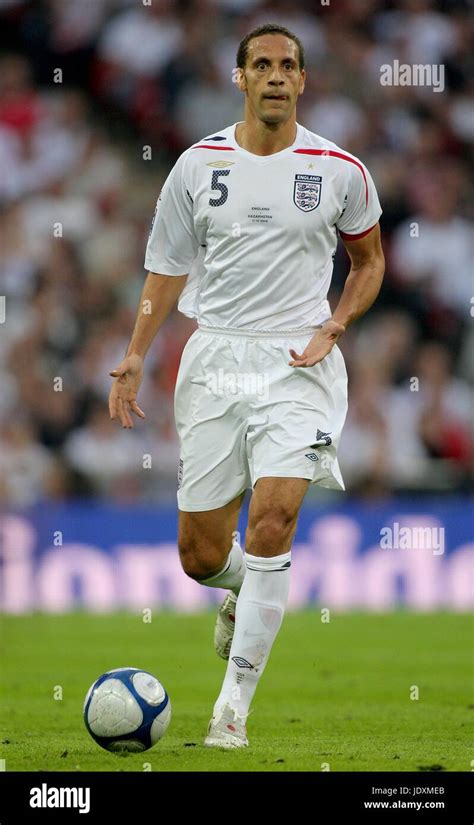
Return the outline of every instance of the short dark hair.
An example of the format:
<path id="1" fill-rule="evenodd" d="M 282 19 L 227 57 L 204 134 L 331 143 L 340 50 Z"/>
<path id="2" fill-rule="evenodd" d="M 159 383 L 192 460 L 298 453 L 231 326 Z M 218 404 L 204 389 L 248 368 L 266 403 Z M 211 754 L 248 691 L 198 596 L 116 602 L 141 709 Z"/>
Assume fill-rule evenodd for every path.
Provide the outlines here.
<path id="1" fill-rule="evenodd" d="M 305 57 L 304 48 L 298 37 L 283 25 L 268 23 L 260 26 L 249 32 L 242 40 L 239 45 L 237 53 L 237 67 L 243 69 L 245 68 L 248 55 L 248 48 L 249 42 L 255 38 L 268 34 L 281 34 L 294 41 L 298 49 L 299 53 L 298 61 L 300 70 L 304 69 L 305 63 Z"/>

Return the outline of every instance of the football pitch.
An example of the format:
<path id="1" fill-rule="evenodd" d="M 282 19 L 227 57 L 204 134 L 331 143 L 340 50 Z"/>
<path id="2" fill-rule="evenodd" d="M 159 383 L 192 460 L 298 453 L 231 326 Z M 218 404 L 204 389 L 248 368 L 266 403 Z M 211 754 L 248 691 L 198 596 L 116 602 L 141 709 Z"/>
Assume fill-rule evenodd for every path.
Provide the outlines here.
<path id="1" fill-rule="evenodd" d="M 325 771 L 471 771 L 473 701 L 472 614 L 394 612 L 390 614 L 331 613 L 329 622 L 323 622 L 318 609 L 287 614 L 259 687 L 248 722 L 249 748 L 231 753 L 204 748 L 203 740 L 226 665 L 215 654 L 212 643 L 215 614 L 182 615 L 155 612 L 147 623 L 141 613 L 95 616 L 88 614 L 9 616 L 0 618 L 1 650 L 0 760 L 5 760 L 5 771 Z M 82 719 L 82 702 L 91 683 L 106 670 L 129 666 L 144 668 L 161 680 L 170 694 L 173 715 L 167 734 L 155 748 L 140 754 L 112 755 L 101 749 L 88 735 Z"/>

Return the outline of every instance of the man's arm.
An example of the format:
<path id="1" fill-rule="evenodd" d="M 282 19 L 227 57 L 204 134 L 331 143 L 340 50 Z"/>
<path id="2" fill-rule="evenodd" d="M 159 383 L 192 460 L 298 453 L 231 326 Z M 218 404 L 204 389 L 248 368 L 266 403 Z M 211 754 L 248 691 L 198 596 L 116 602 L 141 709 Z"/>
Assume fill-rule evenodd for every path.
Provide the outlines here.
<path id="1" fill-rule="evenodd" d="M 351 241 L 342 240 L 351 260 L 351 267 L 340 300 L 332 317 L 333 321 L 341 324 L 346 328 L 352 322 L 366 313 L 375 300 L 380 290 L 385 268 L 385 261 L 381 243 L 380 227 L 378 223 L 369 234 L 358 240 Z"/>
<path id="2" fill-rule="evenodd" d="M 175 276 L 162 275 L 149 272 L 145 281 L 140 300 L 135 325 L 126 355 L 138 354 L 143 360 L 158 331 L 175 305 L 186 283 L 187 275 Z"/>
<path id="3" fill-rule="evenodd" d="M 139 303 L 135 325 L 125 358 L 118 367 L 109 373 L 115 378 L 109 396 L 109 412 L 112 419 L 119 418 L 123 427 L 133 428 L 131 412 L 141 418 L 145 418 L 143 411 L 137 406 L 136 399 L 143 375 L 143 360 L 156 334 L 175 305 L 186 283 L 187 274 L 179 276 L 168 276 L 149 272 L 145 281 Z"/>
<path id="4" fill-rule="evenodd" d="M 321 329 L 318 329 L 303 353 L 298 355 L 295 350 L 289 349 L 293 360 L 289 362 L 289 366 L 309 367 L 319 362 L 329 353 L 339 337 L 353 321 L 365 314 L 375 300 L 381 287 L 385 266 L 384 256 L 381 244 L 380 228 L 378 223 L 365 237 L 353 241 L 345 240 L 343 242 L 351 260 L 351 267 L 340 299 L 331 319 L 324 323 Z"/>

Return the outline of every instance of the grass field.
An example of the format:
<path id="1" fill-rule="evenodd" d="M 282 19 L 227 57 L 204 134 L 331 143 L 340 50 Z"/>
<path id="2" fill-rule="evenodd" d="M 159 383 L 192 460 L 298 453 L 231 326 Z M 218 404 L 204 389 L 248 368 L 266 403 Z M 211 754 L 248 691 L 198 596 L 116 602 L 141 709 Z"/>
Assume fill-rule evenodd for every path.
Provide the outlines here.
<path id="1" fill-rule="evenodd" d="M 416 614 L 405 612 L 389 614 L 332 614 L 330 623 L 321 623 L 318 610 L 287 615 L 256 695 L 248 726 L 250 749 L 231 753 L 206 749 L 202 744 L 212 706 L 226 667 L 212 649 L 213 613 L 196 615 L 154 614 L 151 623 L 143 623 L 141 614 L 4 617 L 0 620 L 2 641 L 1 658 L 0 759 L 6 759 L 6 771 L 61 770 L 142 771 L 147 762 L 153 771 L 323 771 L 414 771 L 421 770 L 472 771 L 473 674 L 472 669 L 473 616 L 464 614 Z M 103 671 L 122 666 L 144 667 L 162 680 L 170 695 L 174 714 L 166 737 L 153 749 L 142 754 L 115 756 L 99 748 L 89 736 L 82 721 L 82 703 L 88 687 Z M 419 700 L 409 698 L 414 685 L 419 689 Z M 62 700 L 53 698 L 56 688 L 62 688 Z"/>

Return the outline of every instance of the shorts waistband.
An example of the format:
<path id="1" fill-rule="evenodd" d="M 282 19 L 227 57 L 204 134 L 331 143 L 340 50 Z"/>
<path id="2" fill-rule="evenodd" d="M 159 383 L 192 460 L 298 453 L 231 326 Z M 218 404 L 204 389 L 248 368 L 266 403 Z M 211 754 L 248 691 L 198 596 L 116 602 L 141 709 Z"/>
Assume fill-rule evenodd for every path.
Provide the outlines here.
<path id="1" fill-rule="evenodd" d="M 311 335 L 318 329 L 322 327 L 322 323 L 316 326 L 297 329 L 265 330 L 259 330 L 232 328 L 214 327 L 198 324 L 198 328 L 203 332 L 226 336 L 235 336 L 257 338 L 283 338 L 299 336 L 306 336 Z"/>

